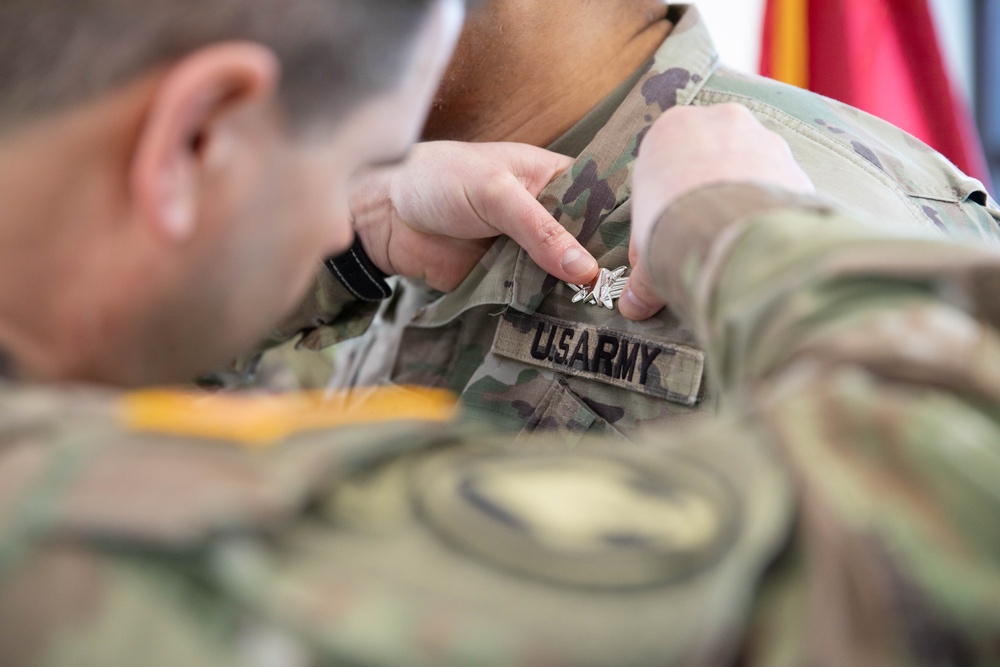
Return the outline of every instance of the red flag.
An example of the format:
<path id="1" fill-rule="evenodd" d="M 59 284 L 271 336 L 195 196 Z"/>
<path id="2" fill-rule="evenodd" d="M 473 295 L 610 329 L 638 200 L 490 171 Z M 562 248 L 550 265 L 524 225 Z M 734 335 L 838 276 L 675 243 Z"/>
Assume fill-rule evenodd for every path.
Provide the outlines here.
<path id="1" fill-rule="evenodd" d="M 908 131 L 943 153 L 965 172 L 989 184 L 989 173 L 979 137 L 966 103 L 957 95 L 947 71 L 927 0 L 768 0 L 761 63 L 761 73 L 839 100 L 880 117 Z"/>

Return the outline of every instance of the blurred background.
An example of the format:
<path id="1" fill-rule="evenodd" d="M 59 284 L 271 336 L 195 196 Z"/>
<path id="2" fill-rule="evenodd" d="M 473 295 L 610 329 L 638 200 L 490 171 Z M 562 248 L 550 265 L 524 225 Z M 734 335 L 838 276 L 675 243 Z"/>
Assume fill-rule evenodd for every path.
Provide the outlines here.
<path id="1" fill-rule="evenodd" d="M 725 63 L 742 70 L 761 73 L 840 99 L 905 128 L 942 152 L 966 172 L 982 180 L 994 194 L 994 184 L 1000 183 L 1000 45 L 1000 0 L 693 0 L 707 20 Z"/>

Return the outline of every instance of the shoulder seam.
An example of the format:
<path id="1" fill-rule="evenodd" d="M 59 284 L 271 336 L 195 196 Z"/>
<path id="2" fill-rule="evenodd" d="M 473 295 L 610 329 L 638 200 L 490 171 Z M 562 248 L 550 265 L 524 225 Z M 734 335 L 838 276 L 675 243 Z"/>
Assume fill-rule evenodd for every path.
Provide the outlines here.
<path id="1" fill-rule="evenodd" d="M 884 172 L 840 144 L 825 138 L 802 120 L 768 103 L 747 95 L 708 89 L 703 89 L 702 94 L 706 99 L 693 101 L 699 105 L 711 104 L 723 101 L 752 102 L 753 106 L 745 105 L 752 111 L 782 122 L 790 131 L 846 160 L 875 178 L 891 190 L 910 212 L 914 220 L 923 228 L 930 228 L 928 222 L 918 215 L 914 207 L 913 198 L 919 196 L 910 194 Z"/>

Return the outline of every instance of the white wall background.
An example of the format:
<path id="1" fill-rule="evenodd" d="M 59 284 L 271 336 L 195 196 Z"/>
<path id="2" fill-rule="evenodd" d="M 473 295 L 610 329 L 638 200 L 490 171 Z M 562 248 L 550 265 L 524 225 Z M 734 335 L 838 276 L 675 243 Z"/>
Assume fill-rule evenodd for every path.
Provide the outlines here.
<path id="1" fill-rule="evenodd" d="M 970 99 L 973 91 L 974 71 L 973 8 L 973 0 L 932 0 L 931 4 L 935 14 L 939 36 L 955 77 L 960 87 Z"/>
<path id="2" fill-rule="evenodd" d="M 723 61 L 730 66 L 752 72 L 758 71 L 761 34 L 765 0 L 694 0 L 691 4 L 697 5 L 709 26 Z"/>
<path id="3" fill-rule="evenodd" d="M 731 66 L 748 71 L 756 72 L 758 68 L 763 15 L 766 0 L 693 0 L 706 18 L 724 62 Z M 973 75 L 972 0 L 931 0 L 941 40 L 957 83 L 967 95 L 971 95 Z"/>

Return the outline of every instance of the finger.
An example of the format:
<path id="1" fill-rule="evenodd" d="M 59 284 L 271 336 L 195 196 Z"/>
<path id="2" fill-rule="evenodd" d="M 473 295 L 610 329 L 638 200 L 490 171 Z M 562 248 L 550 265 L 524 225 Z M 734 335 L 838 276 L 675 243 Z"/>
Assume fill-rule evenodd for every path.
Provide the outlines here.
<path id="1" fill-rule="evenodd" d="M 489 203 L 484 205 L 483 216 L 488 223 L 517 242 L 542 269 L 561 280 L 576 283 L 589 282 L 597 273 L 599 269 L 597 261 L 566 229 L 559 224 L 533 196 L 518 185 L 514 188 L 507 188 L 506 196 L 491 197 Z"/>
<path id="2" fill-rule="evenodd" d="M 403 244 L 407 251 L 400 260 L 400 275 L 425 281 L 427 285 L 436 290 L 447 292 L 454 290 L 465 280 L 481 259 L 492 243 L 493 239 L 465 240 L 434 236 L 428 236 L 422 239 L 414 239 L 413 243 Z"/>
<path id="3" fill-rule="evenodd" d="M 424 261 L 424 279 L 431 288 L 443 292 L 450 292 L 459 287 L 477 265 L 490 246 L 490 240 L 452 241 L 443 245 L 442 252 L 435 254 L 434 258 L 429 258 Z"/>
<path id="4" fill-rule="evenodd" d="M 574 159 L 534 146 L 528 146 L 529 151 L 519 155 L 520 160 L 512 160 L 508 162 L 512 172 L 524 186 L 526 190 L 536 197 L 557 177 L 573 165 Z"/>
<path id="5" fill-rule="evenodd" d="M 639 266 L 641 264 L 638 245 L 636 241 L 634 235 L 630 238 L 628 254 L 629 265 L 633 267 Z"/>
<path id="6" fill-rule="evenodd" d="M 653 316 L 665 306 L 666 302 L 652 289 L 649 275 L 643 264 L 638 264 L 635 268 L 619 301 L 619 309 L 622 315 L 628 319 L 639 321 L 645 320 Z"/>
<path id="7" fill-rule="evenodd" d="M 511 171 L 518 179 L 526 190 L 536 197 L 540 194 L 544 188 L 567 169 L 573 165 L 575 159 L 534 146 L 517 144 L 503 144 L 503 150 L 506 155 L 506 162 Z"/>

